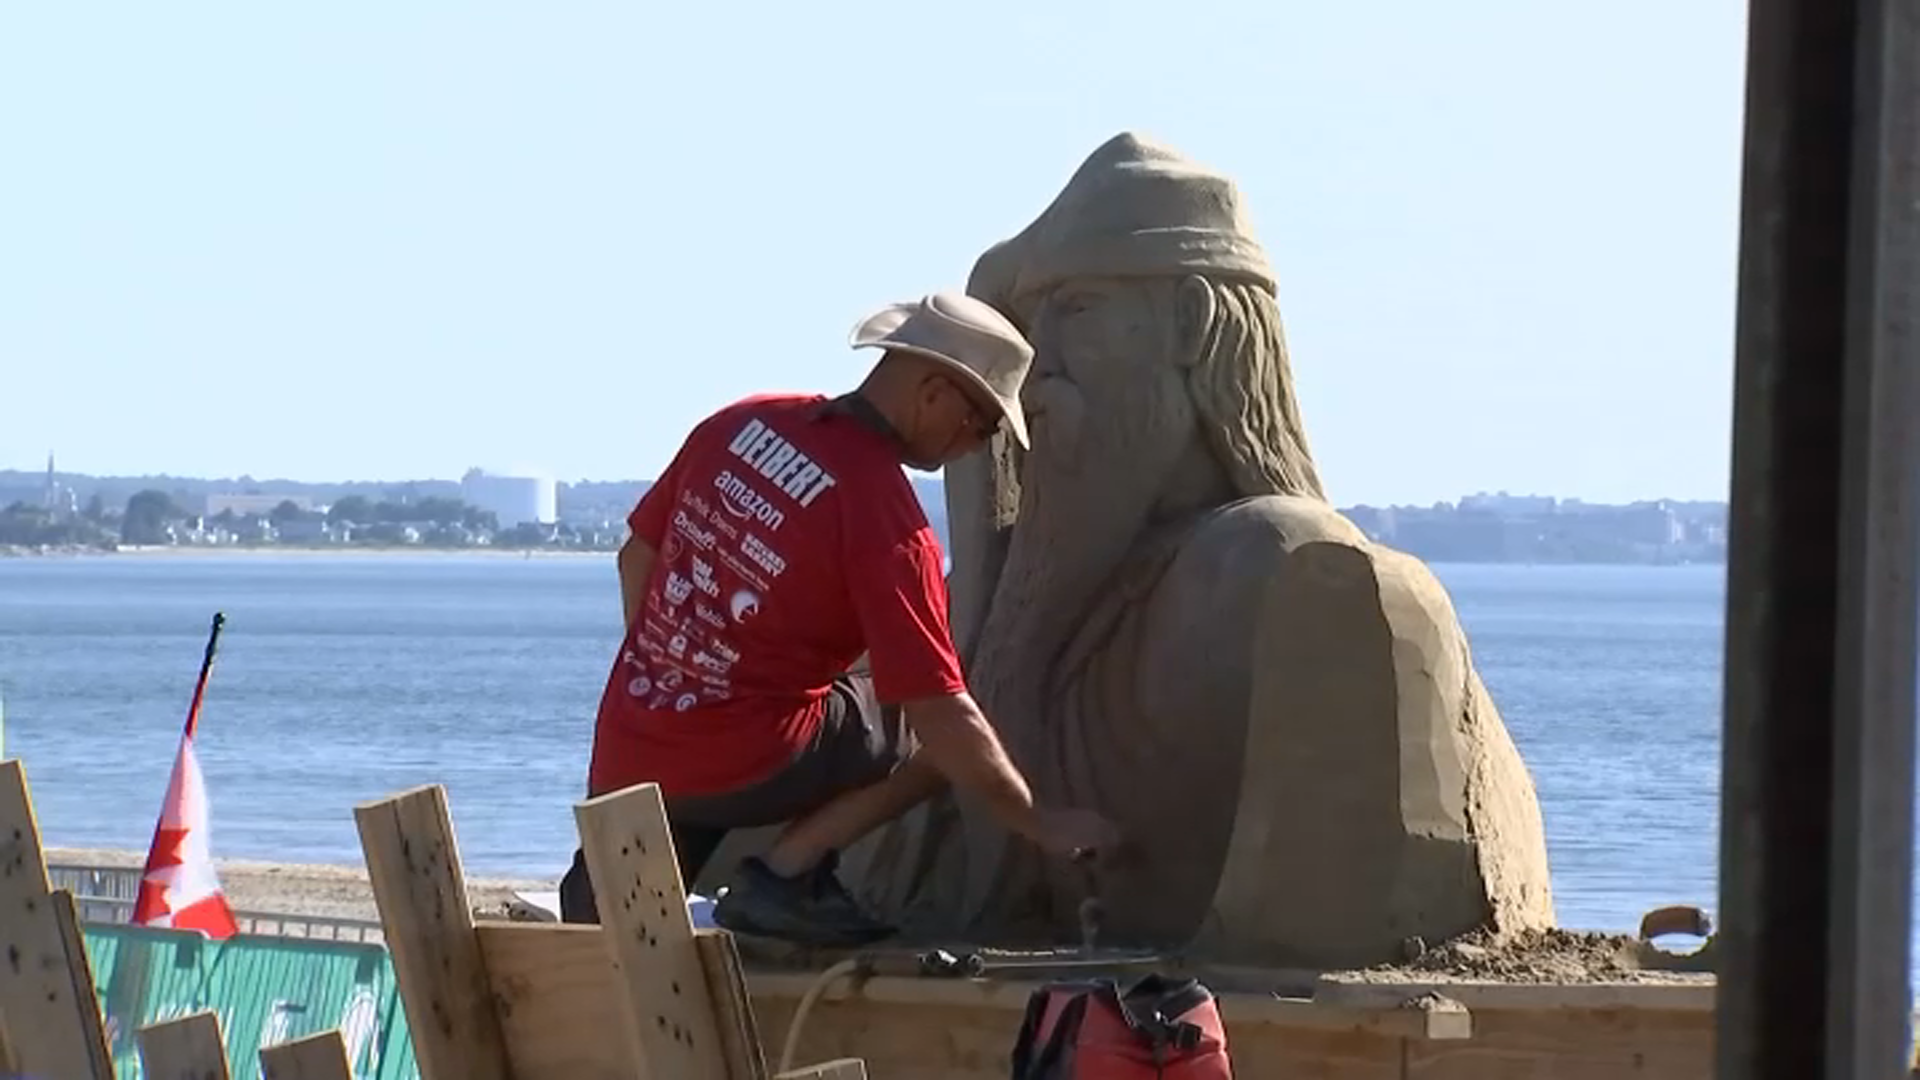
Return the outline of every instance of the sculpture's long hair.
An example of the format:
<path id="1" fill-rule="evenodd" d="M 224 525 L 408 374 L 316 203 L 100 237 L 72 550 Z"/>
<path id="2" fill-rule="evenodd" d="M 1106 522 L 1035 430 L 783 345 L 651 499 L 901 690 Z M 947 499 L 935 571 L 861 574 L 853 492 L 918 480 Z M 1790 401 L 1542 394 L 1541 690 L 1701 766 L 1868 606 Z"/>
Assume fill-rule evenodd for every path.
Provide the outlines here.
<path id="1" fill-rule="evenodd" d="M 1275 494 L 1326 499 L 1301 421 L 1277 298 L 1260 283 L 1208 277 L 1204 279 L 1213 296 L 1214 318 L 1205 330 L 1199 357 L 1189 377 L 1189 391 L 1203 422 L 1202 426 L 1237 492 L 1244 497 Z"/>

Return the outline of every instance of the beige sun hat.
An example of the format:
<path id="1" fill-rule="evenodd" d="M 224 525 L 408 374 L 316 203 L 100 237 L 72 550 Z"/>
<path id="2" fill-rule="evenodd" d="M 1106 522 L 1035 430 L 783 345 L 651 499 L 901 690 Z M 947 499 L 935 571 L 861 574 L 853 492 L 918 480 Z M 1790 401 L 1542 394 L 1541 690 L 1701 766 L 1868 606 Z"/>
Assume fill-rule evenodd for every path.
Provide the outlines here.
<path id="1" fill-rule="evenodd" d="M 1031 344 L 1009 320 L 989 304 L 957 291 L 940 291 L 916 301 L 891 305 L 865 318 L 853 329 L 851 347 L 902 351 L 934 359 L 982 391 L 999 405 L 1006 429 L 1022 449 L 1029 448 L 1028 434 L 1019 396 L 1035 355 Z"/>

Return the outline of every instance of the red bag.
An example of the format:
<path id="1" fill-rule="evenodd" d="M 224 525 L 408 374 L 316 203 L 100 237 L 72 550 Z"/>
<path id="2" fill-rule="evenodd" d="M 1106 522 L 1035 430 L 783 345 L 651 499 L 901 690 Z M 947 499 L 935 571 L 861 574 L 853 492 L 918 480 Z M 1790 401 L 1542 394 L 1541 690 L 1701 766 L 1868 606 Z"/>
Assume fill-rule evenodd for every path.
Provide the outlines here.
<path id="1" fill-rule="evenodd" d="M 1175 981 L 1153 973 L 1123 991 L 1110 979 L 1049 983 L 1032 993 L 1012 1056 L 1011 1080 L 1231 1080 L 1232 1072 L 1224 1028 L 1212 993 L 1195 979 Z"/>

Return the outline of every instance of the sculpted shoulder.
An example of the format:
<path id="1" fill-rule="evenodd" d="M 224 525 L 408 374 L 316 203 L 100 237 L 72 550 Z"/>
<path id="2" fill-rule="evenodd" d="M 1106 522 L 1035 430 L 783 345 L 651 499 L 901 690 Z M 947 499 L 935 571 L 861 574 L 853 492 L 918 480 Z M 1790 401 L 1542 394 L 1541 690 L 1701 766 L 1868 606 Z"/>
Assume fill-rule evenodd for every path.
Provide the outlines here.
<path id="1" fill-rule="evenodd" d="M 1233 579 L 1269 568 L 1298 545 L 1314 541 L 1344 543 L 1363 548 L 1371 545 L 1363 532 L 1326 502 L 1308 497 L 1272 495 L 1237 500 L 1207 514 L 1184 544 L 1177 561 Z"/>
<path id="2" fill-rule="evenodd" d="M 1209 511 L 1181 538 L 1176 551 L 1152 587 L 1147 624 L 1149 637 L 1163 639 L 1168 647 L 1193 651 L 1208 664 L 1217 664 L 1221 645 L 1245 641 L 1252 633 L 1265 582 L 1297 546 L 1318 541 L 1349 545 L 1364 551 L 1372 546 L 1360 529 L 1325 502 L 1309 497 L 1273 495 L 1244 498 Z"/>

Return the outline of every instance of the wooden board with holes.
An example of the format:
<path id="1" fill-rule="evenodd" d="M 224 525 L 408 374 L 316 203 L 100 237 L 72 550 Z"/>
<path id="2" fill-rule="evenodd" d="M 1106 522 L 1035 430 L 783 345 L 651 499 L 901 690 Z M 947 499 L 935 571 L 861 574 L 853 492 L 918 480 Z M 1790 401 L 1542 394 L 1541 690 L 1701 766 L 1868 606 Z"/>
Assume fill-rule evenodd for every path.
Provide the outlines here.
<path id="1" fill-rule="evenodd" d="M 0 1011 L 5 1013 L 10 1047 L 22 1073 L 85 1080 L 112 1080 L 113 1075 L 87 956 L 82 946 L 70 894 L 51 890 L 24 768 L 18 760 L 0 761 L 0 958 Z"/>

